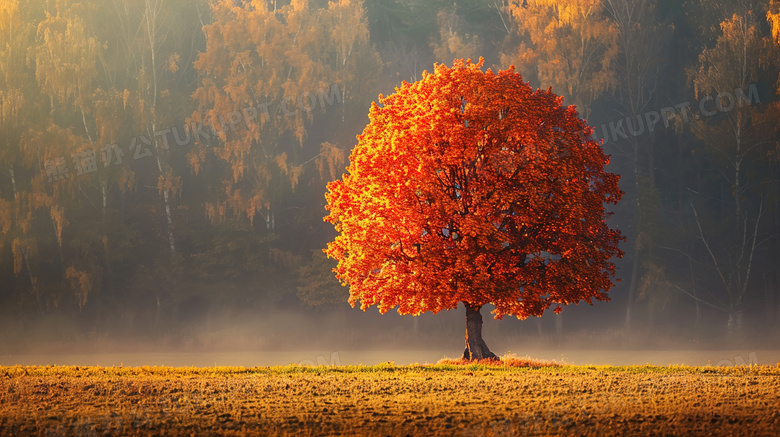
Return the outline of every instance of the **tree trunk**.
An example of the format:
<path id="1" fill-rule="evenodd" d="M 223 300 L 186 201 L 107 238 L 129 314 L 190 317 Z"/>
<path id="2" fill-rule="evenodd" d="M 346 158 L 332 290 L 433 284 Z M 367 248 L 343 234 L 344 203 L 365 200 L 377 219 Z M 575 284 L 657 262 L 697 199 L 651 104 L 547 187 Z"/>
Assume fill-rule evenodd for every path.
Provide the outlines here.
<path id="1" fill-rule="evenodd" d="M 171 210 L 170 204 L 169 193 L 166 187 L 163 192 L 167 222 L 167 229 L 168 233 L 169 245 L 171 253 L 175 253 L 175 241 L 174 237 Z"/>
<path id="2" fill-rule="evenodd" d="M 107 182 L 105 179 L 101 181 L 102 204 L 102 218 L 104 222 L 105 223 L 107 219 Z"/>
<path id="3" fill-rule="evenodd" d="M 482 337 L 482 328 L 483 320 L 480 312 L 481 306 L 473 306 L 464 302 L 466 309 L 466 328 L 465 347 L 463 359 L 470 360 L 490 359 L 495 360 L 499 359 L 495 354 L 490 351 Z"/>
<path id="4" fill-rule="evenodd" d="M 18 199 L 18 195 L 16 185 L 16 181 L 14 172 L 13 168 L 9 166 L 8 169 L 12 185 L 12 190 L 14 195 L 14 199 Z"/>

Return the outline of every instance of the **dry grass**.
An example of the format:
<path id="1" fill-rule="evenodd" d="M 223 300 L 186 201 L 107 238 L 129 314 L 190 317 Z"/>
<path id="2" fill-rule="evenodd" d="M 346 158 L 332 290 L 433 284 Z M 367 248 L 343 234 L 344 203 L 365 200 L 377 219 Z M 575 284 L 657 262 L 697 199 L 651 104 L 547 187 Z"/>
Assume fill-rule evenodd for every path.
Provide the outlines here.
<path id="1" fill-rule="evenodd" d="M 0 435 L 85 436 L 96 435 L 388 435 L 395 436 L 418 435 L 667 435 L 774 435 L 780 427 L 780 367 L 760 366 L 727 368 L 674 366 L 668 367 L 638 366 L 625 367 L 545 365 L 533 360 L 506 356 L 503 363 L 470 363 L 463 365 L 443 361 L 435 365 L 394 366 L 391 362 L 375 366 L 236 368 L 0 367 Z"/>
<path id="2" fill-rule="evenodd" d="M 564 365 L 555 361 L 549 361 L 536 359 L 529 357 L 518 357 L 513 354 L 503 355 L 499 360 L 484 359 L 482 360 L 467 360 L 463 358 L 455 359 L 445 358 L 438 361 L 437 364 L 442 365 L 454 365 L 459 366 L 480 365 L 496 367 L 530 367 L 534 368 L 545 367 L 558 367 Z"/>

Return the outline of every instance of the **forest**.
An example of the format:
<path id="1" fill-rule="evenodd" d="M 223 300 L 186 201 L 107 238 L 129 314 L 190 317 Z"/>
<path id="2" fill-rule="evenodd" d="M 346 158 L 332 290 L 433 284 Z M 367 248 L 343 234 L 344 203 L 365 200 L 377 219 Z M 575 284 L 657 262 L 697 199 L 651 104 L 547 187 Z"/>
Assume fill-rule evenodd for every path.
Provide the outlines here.
<path id="1" fill-rule="evenodd" d="M 324 222 L 326 184 L 341 176 L 377 96 L 455 59 L 481 59 L 495 71 L 513 66 L 534 88 L 553 89 L 587 121 L 611 158 L 608 170 L 619 175 L 623 197 L 609 221 L 626 236 L 611 303 L 567 308 L 560 315 L 544 314 L 545 332 L 574 336 L 595 326 L 615 332 L 677 337 L 690 341 L 726 338 L 759 342 L 780 337 L 780 2 L 771 0 L 6 0 L 0 2 L 0 347 L 22 347 L 49 340 L 86 341 L 109 338 L 177 344 L 192 336 L 203 347 L 210 332 L 230 332 L 229 321 L 270 318 L 281 313 L 316 319 L 327 313 L 343 314 L 341 324 L 316 328 L 335 334 L 363 323 L 377 327 L 379 342 L 390 336 L 377 318 L 350 319 L 360 310 L 345 308 L 349 293 L 336 279 L 323 249 L 334 236 L 333 226 Z M 505 328 L 543 333 L 541 318 Z M 409 332 L 420 333 L 416 316 L 402 319 Z M 307 334 L 288 328 L 290 339 Z"/>

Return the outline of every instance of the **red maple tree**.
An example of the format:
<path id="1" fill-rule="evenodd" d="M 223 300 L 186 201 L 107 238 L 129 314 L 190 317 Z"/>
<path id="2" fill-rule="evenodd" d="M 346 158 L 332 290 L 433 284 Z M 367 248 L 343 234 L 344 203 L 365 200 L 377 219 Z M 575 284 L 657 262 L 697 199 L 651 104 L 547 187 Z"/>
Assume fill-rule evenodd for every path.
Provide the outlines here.
<path id="1" fill-rule="evenodd" d="M 372 104 L 369 121 L 350 157 L 346 175 L 328 185 L 326 221 L 333 223 L 338 233 L 325 252 L 337 260 L 336 277 L 350 288 L 350 305 L 360 301 L 361 310 L 376 304 L 382 313 L 396 307 L 401 315 L 454 309 L 463 301 L 467 316 L 465 359 L 496 359 L 481 337 L 481 306 L 492 304 L 495 318 L 540 316 L 551 305 L 560 313 L 561 305 L 606 300 L 616 269 L 610 258 L 624 254 L 617 246 L 623 235 L 606 224 L 605 204 L 619 201 L 618 176 L 603 170 L 609 159 L 573 106 L 562 107 L 562 98 L 549 91 L 533 90 L 512 67 L 497 74 L 480 70 L 484 62 L 456 61 L 451 69 L 441 64 L 416 83 L 404 83 L 392 94 Z"/>

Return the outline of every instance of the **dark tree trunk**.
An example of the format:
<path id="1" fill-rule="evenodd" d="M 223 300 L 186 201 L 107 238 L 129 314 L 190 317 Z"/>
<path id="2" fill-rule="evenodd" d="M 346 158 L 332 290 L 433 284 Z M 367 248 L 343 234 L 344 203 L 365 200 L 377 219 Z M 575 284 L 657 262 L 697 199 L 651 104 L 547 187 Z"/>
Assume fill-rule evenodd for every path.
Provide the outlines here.
<path id="1" fill-rule="evenodd" d="M 483 320 L 480 312 L 481 306 L 474 306 L 464 303 L 466 310 L 466 328 L 465 347 L 463 359 L 470 360 L 489 359 L 498 360 L 499 358 L 493 353 L 488 348 L 482 337 L 482 328 Z"/>

